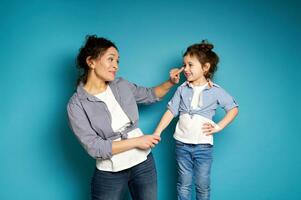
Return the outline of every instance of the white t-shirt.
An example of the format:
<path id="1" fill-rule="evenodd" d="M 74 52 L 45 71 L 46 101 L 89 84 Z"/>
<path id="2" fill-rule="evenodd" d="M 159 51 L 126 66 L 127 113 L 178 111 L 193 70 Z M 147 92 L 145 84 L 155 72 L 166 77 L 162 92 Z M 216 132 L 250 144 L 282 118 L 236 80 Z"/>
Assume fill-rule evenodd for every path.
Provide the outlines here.
<path id="1" fill-rule="evenodd" d="M 203 91 L 207 85 L 207 82 L 206 84 L 199 86 L 195 86 L 191 85 L 193 89 L 193 95 L 191 103 L 191 107 L 194 109 L 198 108 L 196 107 L 201 107 L 203 105 L 202 94 Z"/>
<path id="2" fill-rule="evenodd" d="M 150 150 L 143 150 L 135 148 L 124 152 L 119 153 L 114 155 L 109 159 L 101 160 L 103 159 L 96 159 L 96 166 L 99 170 L 117 172 L 134 166 L 146 160 L 147 156 L 150 152 Z M 112 121 L 111 125 L 114 132 L 123 131 L 130 123 L 130 121 L 115 98 L 110 87 L 108 85 L 106 91 L 96 95 L 95 96 L 101 100 L 106 104 L 111 115 Z M 128 133 L 128 138 L 138 137 L 144 134 L 142 132 L 139 128 L 136 128 Z M 120 141 L 121 139 L 119 138 L 113 141 Z"/>
<path id="3" fill-rule="evenodd" d="M 130 121 L 126 114 L 124 112 L 119 104 L 115 98 L 110 87 L 108 85 L 107 88 L 104 92 L 94 95 L 99 99 L 105 103 L 111 115 L 112 120 L 112 124 L 111 125 L 114 132 L 120 131 L 122 128 L 130 123 Z"/>

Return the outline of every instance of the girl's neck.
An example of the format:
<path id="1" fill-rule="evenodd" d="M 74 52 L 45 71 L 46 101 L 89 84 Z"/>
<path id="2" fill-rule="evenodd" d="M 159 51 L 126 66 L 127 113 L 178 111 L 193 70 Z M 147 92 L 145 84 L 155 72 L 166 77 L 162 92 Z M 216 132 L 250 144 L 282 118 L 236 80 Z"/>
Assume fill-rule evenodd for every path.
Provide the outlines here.
<path id="1" fill-rule="evenodd" d="M 83 88 L 90 94 L 93 95 L 95 95 L 105 91 L 107 89 L 108 83 L 105 81 L 101 79 L 94 76 L 88 76 L 87 81 Z"/>
<path id="2" fill-rule="evenodd" d="M 191 83 L 192 85 L 197 86 L 201 86 L 206 84 L 207 83 L 208 83 L 207 79 L 203 76 L 198 79 L 193 81 L 191 81 Z"/>

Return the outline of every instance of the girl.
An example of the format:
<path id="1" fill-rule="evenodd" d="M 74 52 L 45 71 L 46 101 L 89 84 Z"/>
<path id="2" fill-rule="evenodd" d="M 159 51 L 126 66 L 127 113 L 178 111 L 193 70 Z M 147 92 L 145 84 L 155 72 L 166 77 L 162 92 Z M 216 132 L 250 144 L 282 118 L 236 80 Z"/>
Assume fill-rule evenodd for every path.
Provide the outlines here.
<path id="1" fill-rule="evenodd" d="M 213 140 L 213 134 L 222 130 L 235 118 L 238 113 L 238 106 L 234 99 L 223 89 L 216 84 L 209 81 L 208 80 L 213 78 L 219 59 L 216 53 L 212 51 L 213 45 L 203 40 L 200 44 L 196 44 L 189 46 L 184 54 L 184 74 L 188 80 L 178 87 L 176 92 L 168 104 L 168 108 L 157 127 L 153 135 L 159 135 L 166 128 L 173 118 L 180 114 L 174 135 L 176 142 L 176 154 L 178 177 L 177 187 L 178 199 L 183 200 L 191 199 L 191 189 L 193 182 L 193 176 L 196 190 L 196 199 L 201 200 L 210 200 L 210 171 L 212 162 Z M 216 124 L 212 120 L 218 106 L 220 106 L 227 112 L 222 120 Z"/>

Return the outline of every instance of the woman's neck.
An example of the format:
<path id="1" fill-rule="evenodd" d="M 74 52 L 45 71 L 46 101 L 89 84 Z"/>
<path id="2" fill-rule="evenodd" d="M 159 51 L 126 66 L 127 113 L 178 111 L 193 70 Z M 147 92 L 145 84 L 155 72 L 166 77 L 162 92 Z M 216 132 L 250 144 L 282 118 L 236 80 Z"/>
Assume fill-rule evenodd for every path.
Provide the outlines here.
<path id="1" fill-rule="evenodd" d="M 90 94 L 93 95 L 95 95 L 105 91 L 107 89 L 108 83 L 105 81 L 101 79 L 94 77 L 90 77 L 92 76 L 88 77 L 87 81 L 83 88 Z"/>

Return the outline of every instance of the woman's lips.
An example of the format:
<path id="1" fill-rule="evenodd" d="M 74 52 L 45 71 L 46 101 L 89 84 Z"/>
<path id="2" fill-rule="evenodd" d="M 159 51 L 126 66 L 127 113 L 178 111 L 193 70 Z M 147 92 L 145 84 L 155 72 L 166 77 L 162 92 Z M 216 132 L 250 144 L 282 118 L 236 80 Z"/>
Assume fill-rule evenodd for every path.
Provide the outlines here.
<path id="1" fill-rule="evenodd" d="M 116 75 L 116 71 L 112 71 L 110 72 L 114 77 Z"/>

